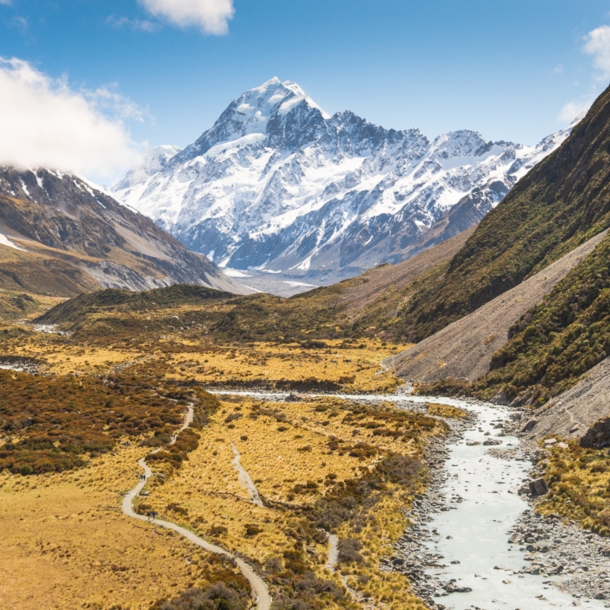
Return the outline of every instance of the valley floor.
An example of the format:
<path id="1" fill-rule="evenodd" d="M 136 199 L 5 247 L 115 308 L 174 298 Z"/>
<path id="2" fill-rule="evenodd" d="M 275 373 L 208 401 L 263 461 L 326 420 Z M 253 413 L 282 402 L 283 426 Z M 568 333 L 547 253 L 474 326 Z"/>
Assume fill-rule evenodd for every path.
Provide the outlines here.
<path id="1" fill-rule="evenodd" d="M 515 523 L 527 506 L 513 491 L 527 475 L 527 463 L 498 450 L 517 448 L 518 440 L 495 435 L 508 417 L 507 409 L 472 402 L 395 394 L 401 383 L 379 362 L 401 349 L 374 339 L 312 341 L 308 343 L 225 343 L 176 331 L 159 336 L 136 334 L 83 340 L 52 327 L 33 329 L 29 324 L 0 327 L 0 362 L 9 371 L 0 372 L 6 390 L 35 378 L 42 381 L 30 398 L 56 409 L 27 420 L 4 401 L 0 406 L 3 425 L 0 441 L 0 521 L 6 525 L 0 564 L 0 609 L 5 610 L 84 608 L 107 609 L 189 609 L 189 599 L 227 596 L 230 609 L 245 610 L 254 604 L 249 583 L 233 559 L 205 552 L 178 534 L 159 525 L 159 520 L 174 523 L 246 562 L 268 586 L 274 610 L 338 608 L 422 609 L 438 603 L 459 609 L 489 603 L 518 588 L 523 608 L 547 607 L 542 595 L 559 607 L 571 605 L 575 598 L 545 583 L 547 568 L 529 572 L 526 549 L 508 546 L 509 528 L 527 533 L 532 527 Z M 97 429 L 97 420 L 83 421 L 79 400 L 53 398 L 76 390 L 101 404 L 106 423 L 100 431 L 109 446 L 84 451 L 77 445 L 87 427 Z M 122 497 L 137 484 L 142 472 L 137 462 L 145 457 L 152 472 L 133 501 L 140 515 L 156 512 L 158 522 L 136 521 L 121 513 Z M 195 401 L 195 425 L 170 445 L 169 429 L 178 432 L 190 400 Z M 604 556 L 583 551 L 582 565 L 607 575 Z M 148 427 L 134 428 L 132 413 L 141 413 L 152 397 L 158 411 L 145 412 Z M 475 566 L 480 551 L 466 541 L 476 539 L 485 547 L 485 566 Z M 72 470 L 57 466 L 73 450 L 79 457 Z M 11 472 L 10 459 L 20 454 L 20 470 Z M 546 502 L 561 513 L 561 496 Z M 196 388 L 214 389 L 218 401 Z M 602 602 L 582 602 L 584 607 L 598 608 Z"/>

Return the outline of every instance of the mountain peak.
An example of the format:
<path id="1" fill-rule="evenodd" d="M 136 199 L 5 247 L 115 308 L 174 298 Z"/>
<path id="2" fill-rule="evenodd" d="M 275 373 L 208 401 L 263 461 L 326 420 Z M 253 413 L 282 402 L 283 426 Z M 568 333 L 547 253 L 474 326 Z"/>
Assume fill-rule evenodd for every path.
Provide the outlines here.
<path id="1" fill-rule="evenodd" d="M 328 118 L 298 84 L 275 77 L 245 92 L 231 103 L 215 123 L 198 140 L 169 161 L 165 169 L 134 185 L 119 184 L 114 190 L 124 200 L 150 216 L 193 249 L 230 268 L 274 273 L 332 281 L 385 261 L 400 260 L 417 249 L 421 237 L 449 210 L 459 209 L 442 231 L 446 237 L 475 223 L 501 200 L 518 178 L 561 143 L 567 134 L 559 134 L 542 149 L 486 140 L 476 131 L 464 130 L 447 133 L 430 142 L 419 130 L 398 131 L 375 125 L 347 110 Z"/>
<path id="2" fill-rule="evenodd" d="M 233 102 L 231 106 L 236 105 L 235 111 L 246 116 L 257 115 L 260 119 L 268 118 L 277 113 L 282 115 L 287 113 L 300 103 L 304 102 L 308 107 L 318 109 L 326 119 L 331 117 L 310 98 L 298 84 L 291 81 L 282 81 L 275 76 L 259 86 L 245 92 Z M 263 123 L 260 120 L 256 122 Z"/>
<path id="3" fill-rule="evenodd" d="M 281 126 L 287 122 L 298 127 L 299 121 L 285 118 L 296 110 L 302 117 L 309 117 L 313 122 L 330 119 L 330 115 L 326 113 L 308 96 L 298 84 L 290 81 L 281 82 L 276 76 L 261 85 L 245 92 L 230 104 L 211 128 L 202 134 L 198 140 L 172 159 L 171 166 L 203 155 L 221 143 L 226 150 L 226 145 L 238 146 L 255 144 L 266 138 L 272 132 L 283 131 Z"/>

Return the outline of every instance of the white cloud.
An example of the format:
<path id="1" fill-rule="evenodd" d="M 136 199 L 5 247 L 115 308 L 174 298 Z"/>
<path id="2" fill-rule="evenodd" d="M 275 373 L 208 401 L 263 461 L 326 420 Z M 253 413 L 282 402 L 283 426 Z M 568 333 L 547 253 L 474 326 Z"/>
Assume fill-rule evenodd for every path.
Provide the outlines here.
<path id="1" fill-rule="evenodd" d="M 599 80 L 607 80 L 610 76 L 610 26 L 601 26 L 588 33 L 585 39 L 584 51 L 593 57 L 593 61 L 595 68 L 599 70 Z"/>
<path id="2" fill-rule="evenodd" d="M 207 33 L 220 35 L 228 32 L 228 22 L 234 14 L 233 0 L 138 0 L 149 12 L 157 17 L 165 19 L 180 27 L 197 26 Z"/>
<path id="3" fill-rule="evenodd" d="M 591 98 L 587 98 L 577 101 L 573 101 L 565 104 L 560 113 L 558 119 L 560 122 L 571 123 L 581 120 L 592 105 L 593 100 Z"/>
<path id="4" fill-rule="evenodd" d="M 150 33 L 157 31 L 159 28 L 159 24 L 152 22 L 148 20 L 130 19 L 126 17 L 121 17 L 111 16 L 106 19 L 107 24 L 117 28 L 123 27 L 127 27 L 137 31 L 142 31 Z"/>
<path id="5" fill-rule="evenodd" d="M 94 91 L 77 91 L 71 88 L 65 78 L 53 79 L 37 70 L 24 60 L 0 58 L 0 165 L 11 165 L 23 168 L 35 168 L 42 167 L 93 174 L 97 177 L 112 176 L 130 166 L 136 156 L 136 148 L 123 123 L 124 118 L 142 119 L 142 111 L 133 103 L 107 87 Z"/>

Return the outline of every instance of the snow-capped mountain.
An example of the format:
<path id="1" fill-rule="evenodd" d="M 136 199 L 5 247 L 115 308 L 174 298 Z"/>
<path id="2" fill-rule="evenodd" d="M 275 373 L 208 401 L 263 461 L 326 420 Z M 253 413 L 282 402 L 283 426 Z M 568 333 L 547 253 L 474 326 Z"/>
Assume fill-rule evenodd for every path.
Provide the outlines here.
<path id="1" fill-rule="evenodd" d="M 235 99 L 211 128 L 184 150 L 166 146 L 150 150 L 141 165 L 134 168 L 112 189 L 117 197 L 150 217 L 192 249 L 206 255 L 222 267 L 310 279 L 315 283 L 327 283 L 351 276 L 382 262 L 402 260 L 422 247 L 427 232 L 441 220 L 446 227 L 435 232 L 437 242 L 481 220 L 532 167 L 561 144 L 569 134 L 569 129 L 548 137 L 535 147 L 508 142 L 486 142 L 478 132 L 463 130 L 442 135 L 431 141 L 417 129 L 398 131 L 377 126 L 348 111 L 329 116 L 295 84 L 275 78 Z"/>

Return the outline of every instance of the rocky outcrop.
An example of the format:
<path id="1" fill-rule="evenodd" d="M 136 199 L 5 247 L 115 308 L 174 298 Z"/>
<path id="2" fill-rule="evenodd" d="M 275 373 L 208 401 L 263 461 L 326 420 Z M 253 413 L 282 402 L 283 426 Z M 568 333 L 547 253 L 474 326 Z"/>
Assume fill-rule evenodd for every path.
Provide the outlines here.
<path id="1" fill-rule="evenodd" d="M 610 417 L 597 421 L 586 433 L 580 440 L 580 445 L 585 448 L 600 449 L 610 446 Z"/>
<path id="2" fill-rule="evenodd" d="M 587 430 L 602 418 L 610 416 L 610 358 L 607 358 L 584 374 L 574 387 L 554 398 L 537 410 L 536 418 L 537 422 L 536 426 L 525 431 L 524 441 L 533 444 L 551 434 L 566 438 L 575 439 L 582 436 Z"/>

